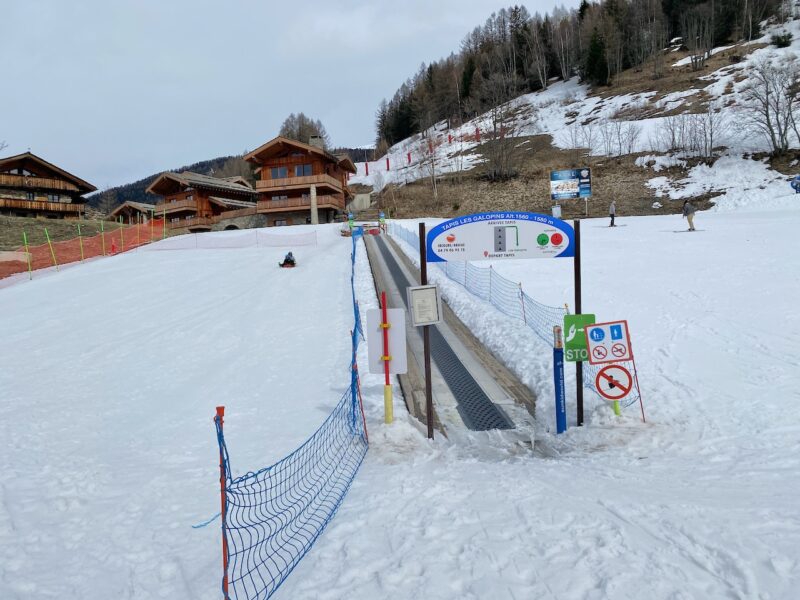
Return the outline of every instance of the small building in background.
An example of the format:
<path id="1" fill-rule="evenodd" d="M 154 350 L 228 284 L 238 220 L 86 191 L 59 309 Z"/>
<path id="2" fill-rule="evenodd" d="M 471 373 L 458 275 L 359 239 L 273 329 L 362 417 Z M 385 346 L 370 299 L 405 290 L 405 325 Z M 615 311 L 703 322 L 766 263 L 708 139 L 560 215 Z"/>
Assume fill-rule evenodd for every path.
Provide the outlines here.
<path id="1" fill-rule="evenodd" d="M 170 230 L 180 230 L 185 229 L 192 232 L 209 231 L 222 217 L 223 213 L 227 213 L 228 217 L 256 215 L 256 192 L 244 178 L 240 176 L 221 178 L 185 171 L 180 173 L 168 172 L 162 174 L 147 188 L 147 192 L 164 197 L 155 206 L 156 218 L 166 216 L 167 226 Z"/>
<path id="2" fill-rule="evenodd" d="M 122 218 L 123 223 L 129 224 L 146 223 L 152 218 L 155 210 L 155 205 L 131 201 L 127 201 L 117 207 L 110 213 L 109 217 L 116 221 Z"/>
<path id="3" fill-rule="evenodd" d="M 334 155 L 324 150 L 320 138 L 312 138 L 308 144 L 278 136 L 246 155 L 245 160 L 256 165 L 258 202 L 257 212 L 267 217 L 267 226 L 333 222 L 337 216 L 345 211 L 345 207 L 352 195 L 346 184 L 348 173 L 356 174 L 356 167 L 347 155 Z"/>
<path id="4" fill-rule="evenodd" d="M 96 191 L 96 187 L 35 155 L 29 152 L 0 159 L 0 214 L 24 217 L 69 218 L 79 219 L 84 217 L 86 199 L 82 196 L 88 193 Z"/>

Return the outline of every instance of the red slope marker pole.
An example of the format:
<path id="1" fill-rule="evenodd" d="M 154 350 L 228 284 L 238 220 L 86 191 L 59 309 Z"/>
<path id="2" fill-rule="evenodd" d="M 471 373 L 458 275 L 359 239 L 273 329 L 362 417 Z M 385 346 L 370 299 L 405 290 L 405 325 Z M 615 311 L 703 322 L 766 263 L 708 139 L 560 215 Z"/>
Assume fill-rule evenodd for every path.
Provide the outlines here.
<path id="1" fill-rule="evenodd" d="M 382 316 L 381 325 L 383 337 L 383 356 L 385 380 L 384 393 L 385 424 L 391 424 L 393 421 L 393 408 L 392 387 L 390 381 L 390 374 L 389 363 L 391 359 L 389 352 L 389 326 L 387 313 L 386 296 L 385 291 L 381 291 L 381 302 Z"/>

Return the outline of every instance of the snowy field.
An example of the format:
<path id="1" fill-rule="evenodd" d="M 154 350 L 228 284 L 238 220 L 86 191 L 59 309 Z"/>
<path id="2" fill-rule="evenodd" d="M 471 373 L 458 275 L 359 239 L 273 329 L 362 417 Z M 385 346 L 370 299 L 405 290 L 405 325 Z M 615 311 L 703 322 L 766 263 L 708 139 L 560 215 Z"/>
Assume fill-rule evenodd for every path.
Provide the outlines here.
<path id="1" fill-rule="evenodd" d="M 635 405 L 616 418 L 608 406 L 587 392 L 587 426 L 574 426 L 574 369 L 568 369 L 569 432 L 554 436 L 550 350 L 529 331 L 447 280 L 440 280 L 449 301 L 465 321 L 539 396 L 535 451 L 488 432 L 429 442 L 396 401 L 394 425 L 382 424 L 382 379 L 361 372 L 372 447 L 336 518 L 274 597 L 280 599 L 573 599 L 796 598 L 800 583 L 800 318 L 799 201 L 784 197 L 770 209 L 699 212 L 693 234 L 678 216 L 621 218 L 612 230 L 604 219 L 583 221 L 584 310 L 604 319 L 629 319 L 648 421 L 643 425 Z M 335 226 L 318 226 L 318 246 L 293 248 L 301 267 L 282 271 L 275 265 L 287 248 L 133 252 L 0 289 L 0 403 L 4 449 L 0 461 L 0 598 L 221 598 L 219 520 L 203 529 L 190 528 L 218 512 L 217 448 L 211 420 L 217 403 L 227 405 L 226 432 L 234 475 L 264 466 L 290 451 L 318 427 L 347 385 L 351 318 L 349 291 L 350 239 L 340 238 Z M 573 305 L 571 261 L 499 261 L 493 266 L 543 303 Z M 356 284 L 362 310 L 377 305 L 364 251 L 358 253 Z"/>

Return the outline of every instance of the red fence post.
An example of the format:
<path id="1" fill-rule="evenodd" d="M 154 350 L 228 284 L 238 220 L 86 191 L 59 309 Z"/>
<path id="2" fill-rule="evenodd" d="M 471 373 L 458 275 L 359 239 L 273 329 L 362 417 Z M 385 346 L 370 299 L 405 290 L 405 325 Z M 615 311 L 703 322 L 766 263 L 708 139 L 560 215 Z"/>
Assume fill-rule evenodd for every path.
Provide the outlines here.
<path id="1" fill-rule="evenodd" d="M 449 132 L 448 134 L 448 144 L 451 144 L 452 142 L 452 136 Z"/>
<path id="2" fill-rule="evenodd" d="M 476 127 L 476 141 L 479 142 L 480 142 L 480 131 L 479 127 Z"/>
<path id="3" fill-rule="evenodd" d="M 408 164 L 410 165 L 411 163 L 411 152 L 408 152 L 407 155 Z"/>
<path id="4" fill-rule="evenodd" d="M 223 589 L 226 600 L 228 597 L 228 555 L 227 540 L 224 529 L 225 525 L 226 506 L 225 483 L 225 470 L 224 459 L 221 446 L 220 449 L 220 480 L 221 502 L 221 515 L 223 535 L 222 537 L 223 563 L 224 574 L 223 579 Z M 216 409 L 216 416 L 215 420 L 218 420 L 220 431 L 221 433 L 223 429 L 224 413 L 224 406 L 218 406 Z"/>

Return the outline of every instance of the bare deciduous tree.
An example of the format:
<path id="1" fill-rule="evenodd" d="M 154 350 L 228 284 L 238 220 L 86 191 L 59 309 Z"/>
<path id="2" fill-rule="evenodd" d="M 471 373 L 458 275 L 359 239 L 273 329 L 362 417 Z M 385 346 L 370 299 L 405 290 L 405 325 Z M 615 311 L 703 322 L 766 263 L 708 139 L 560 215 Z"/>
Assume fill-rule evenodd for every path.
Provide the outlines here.
<path id="1" fill-rule="evenodd" d="M 790 143 L 790 136 L 793 131 L 800 141 L 797 123 L 797 113 L 800 102 L 800 68 L 794 55 L 789 56 L 782 60 L 774 55 L 769 55 L 755 62 L 748 71 L 748 82 L 742 92 L 742 108 L 747 126 L 754 132 L 761 135 L 769 142 L 774 154 L 782 154 L 788 150 Z"/>
<path id="2" fill-rule="evenodd" d="M 705 5 L 701 5 L 683 14 L 681 20 L 681 26 L 684 42 L 689 50 L 690 54 L 692 70 L 698 70 L 704 67 L 707 59 L 710 55 L 713 44 L 713 35 L 711 13 Z"/>

